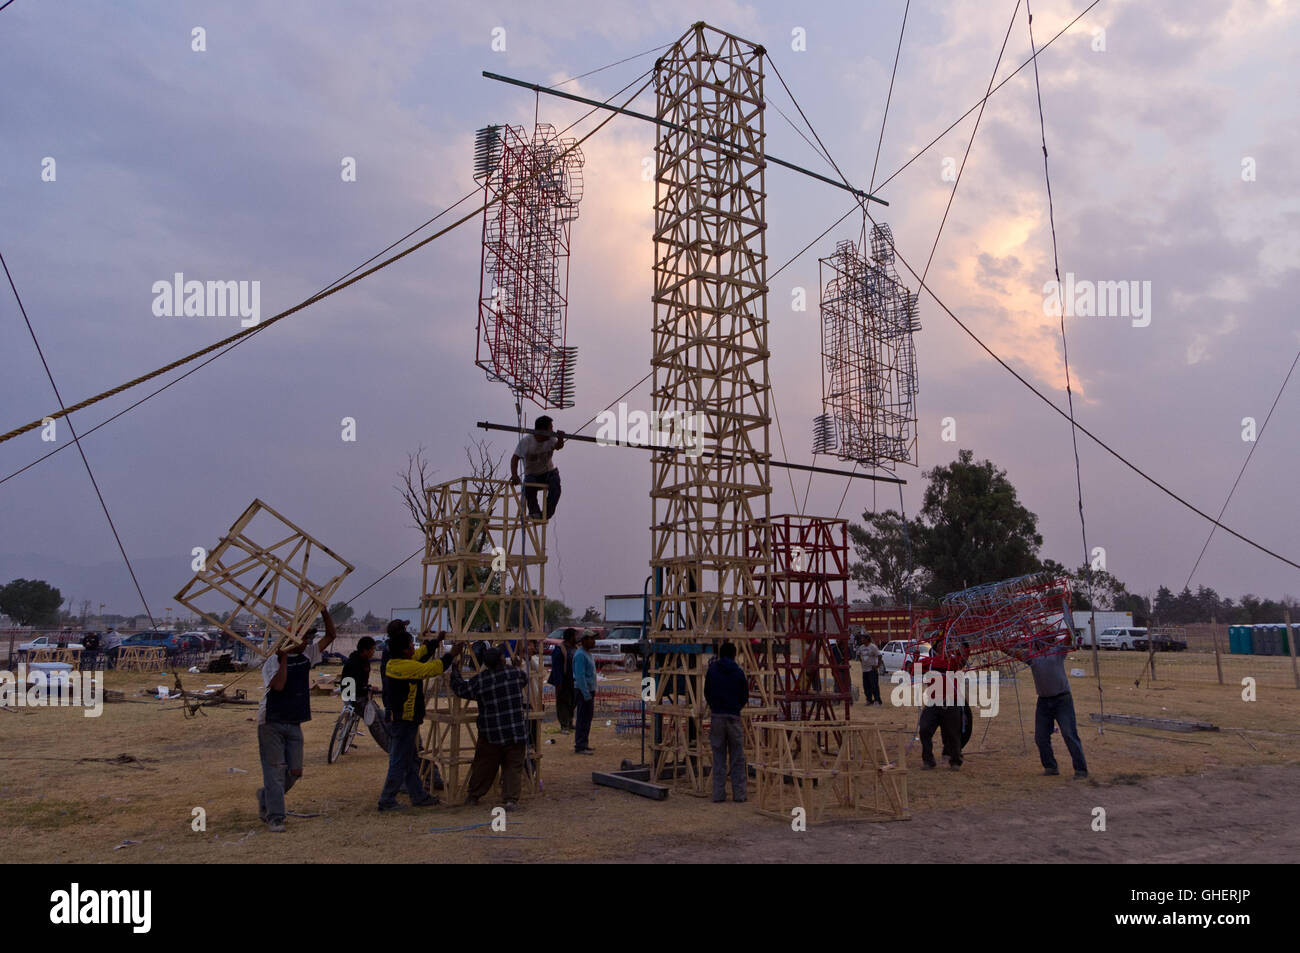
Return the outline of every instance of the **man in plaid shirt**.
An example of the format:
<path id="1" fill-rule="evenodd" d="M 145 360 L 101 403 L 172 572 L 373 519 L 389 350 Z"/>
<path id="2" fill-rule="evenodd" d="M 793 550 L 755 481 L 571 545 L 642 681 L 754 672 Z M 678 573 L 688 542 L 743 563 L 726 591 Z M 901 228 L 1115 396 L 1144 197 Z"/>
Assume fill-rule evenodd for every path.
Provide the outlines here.
<path id="1" fill-rule="evenodd" d="M 519 666 L 523 659 L 521 655 L 516 656 L 512 667 L 507 667 L 499 649 L 489 648 L 482 655 L 483 670 L 467 680 L 462 677 L 457 664 L 450 671 L 450 685 L 457 697 L 478 702 L 478 737 L 468 785 L 466 804 L 474 804 L 491 789 L 500 768 L 504 808 L 511 810 L 518 808 L 528 732 L 523 695 L 528 676 Z"/>

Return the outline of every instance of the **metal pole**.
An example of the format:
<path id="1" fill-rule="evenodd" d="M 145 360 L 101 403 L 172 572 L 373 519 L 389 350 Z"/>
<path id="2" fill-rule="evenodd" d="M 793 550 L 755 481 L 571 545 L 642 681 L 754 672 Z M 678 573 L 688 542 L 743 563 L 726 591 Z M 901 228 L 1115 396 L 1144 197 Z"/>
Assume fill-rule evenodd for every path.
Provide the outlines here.
<path id="1" fill-rule="evenodd" d="M 1293 672 L 1296 688 L 1300 690 L 1300 668 L 1297 667 L 1297 651 L 1296 646 L 1295 633 L 1292 628 L 1290 612 L 1289 608 L 1284 610 L 1284 618 L 1286 625 L 1286 632 L 1292 664 Z"/>
<path id="2" fill-rule="evenodd" d="M 768 464 L 773 467 L 861 479 L 903 485 L 907 484 L 906 480 L 895 477 L 889 477 L 775 460 L 768 460 Z M 573 434 L 555 431 L 567 441 L 576 441 L 608 446 L 647 450 L 658 452 L 686 452 L 684 448 L 624 443 L 603 444 L 595 437 L 587 435 Z M 519 427 L 480 421 L 475 425 L 481 429 L 523 433 L 528 431 Z M 720 455 L 712 451 L 702 451 L 701 456 L 717 456 L 725 462 L 730 462 L 735 458 L 724 454 Z"/>
<path id="3" fill-rule="evenodd" d="M 482 71 L 484 77 L 534 91 L 622 114 L 681 132 L 695 133 L 695 131 L 661 119 L 621 107 L 487 71 Z M 888 202 L 866 192 L 766 153 L 764 158 L 769 162 L 792 170 L 853 194 L 860 199 L 888 206 Z M 723 138 L 705 134 L 702 138 L 739 149 L 740 147 Z"/>

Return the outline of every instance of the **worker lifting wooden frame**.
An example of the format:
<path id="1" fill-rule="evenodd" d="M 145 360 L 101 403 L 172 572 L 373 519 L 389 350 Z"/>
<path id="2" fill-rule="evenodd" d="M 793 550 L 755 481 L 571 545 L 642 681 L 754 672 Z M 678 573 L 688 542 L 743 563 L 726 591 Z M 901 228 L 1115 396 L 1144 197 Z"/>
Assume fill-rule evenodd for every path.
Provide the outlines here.
<path id="1" fill-rule="evenodd" d="M 881 730 L 874 726 L 844 722 L 763 722 L 755 725 L 758 740 L 757 795 L 759 812 L 790 822 L 796 809 L 803 809 L 803 819 L 810 824 L 833 819 L 908 820 L 907 773 L 901 753 L 891 760 Z"/>
<path id="2" fill-rule="evenodd" d="M 218 625 L 224 633 L 265 658 L 278 647 L 295 647 L 354 567 L 261 500 L 256 498 L 204 559 L 202 567 L 174 599 L 209 622 Z M 270 638 L 264 641 L 252 640 L 234 628 L 235 617 L 245 611 L 261 622 Z M 235 607 L 223 617 L 200 608 L 197 602 L 214 593 L 227 598 Z M 312 576 L 326 579 L 322 582 L 313 581 Z"/>
<path id="3" fill-rule="evenodd" d="M 725 639 L 736 642 L 738 662 L 750 679 L 751 703 L 745 710 L 747 751 L 754 752 L 751 720 L 775 716 L 771 662 L 771 596 L 756 578 L 771 568 L 771 545 L 746 546 L 770 513 L 769 392 L 766 298 L 764 110 L 762 48 L 698 22 L 655 65 L 657 115 L 652 409 L 660 420 L 689 421 L 702 453 L 663 452 L 652 457 L 652 569 L 655 582 L 649 631 L 654 692 L 651 781 L 669 781 L 693 794 L 705 795 L 710 758 L 703 687 L 708 655 Z"/>
<path id="4" fill-rule="evenodd" d="M 519 489 L 506 480 L 473 477 L 454 480 L 426 489 L 427 519 L 419 637 L 439 635 L 450 642 L 516 642 L 512 651 L 525 653 L 530 675 L 525 698 L 529 728 L 524 790 L 535 793 L 540 790 L 540 735 L 544 673 L 539 659 L 544 630 L 546 539 L 546 521 L 527 517 Z M 477 704 L 455 697 L 445 676 L 426 682 L 426 721 L 421 744 L 421 773 L 430 788 L 435 763 L 446 786 L 447 797 L 459 802 L 464 796 L 477 738 Z M 466 677 L 477 671 L 480 665 L 471 651 L 461 657 Z M 532 651 L 518 642 L 520 638 L 534 644 Z"/>

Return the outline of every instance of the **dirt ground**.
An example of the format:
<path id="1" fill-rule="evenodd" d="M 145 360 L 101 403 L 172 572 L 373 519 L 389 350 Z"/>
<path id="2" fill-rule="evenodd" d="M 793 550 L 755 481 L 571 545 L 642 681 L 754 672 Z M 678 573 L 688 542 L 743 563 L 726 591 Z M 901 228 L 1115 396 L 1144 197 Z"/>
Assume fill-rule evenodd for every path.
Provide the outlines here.
<path id="1" fill-rule="evenodd" d="M 578 756 L 552 721 L 543 725 L 543 796 L 529 798 L 503 834 L 487 830 L 490 804 L 375 812 L 387 756 L 366 737 L 335 765 L 326 764 L 325 751 L 340 703 L 327 695 L 313 698 L 314 719 L 305 726 L 305 777 L 288 796 L 289 810 L 320 817 L 289 817 L 285 834 L 269 834 L 258 820 L 254 793 L 260 782 L 253 708 L 221 707 L 187 720 L 174 701 L 144 700 L 137 692 L 171 677 L 109 674 L 106 685 L 139 701 L 107 704 L 100 718 L 85 718 L 80 708 L 0 710 L 0 847 L 7 862 L 245 863 L 392 860 L 415 862 L 610 861 L 694 862 L 757 861 L 934 862 L 976 859 L 995 862 L 1295 861 L 1300 858 L 1300 807 L 1292 794 L 1300 780 L 1300 691 L 1261 687 L 1257 701 L 1242 702 L 1240 687 L 1209 684 L 1133 688 L 1106 683 L 1105 711 L 1212 722 L 1223 730 L 1189 735 L 1109 724 L 1102 735 L 1087 716 L 1100 708 L 1092 679 L 1072 680 L 1091 779 L 1074 783 L 1059 735 L 1054 743 L 1065 768 L 1061 777 L 1043 778 L 1032 739 L 1033 689 L 1026 677 L 1003 687 L 1000 713 L 976 722 L 962 771 L 920 771 L 919 745 L 905 754 L 912 820 L 886 823 L 836 820 L 801 831 L 755 811 L 754 802 L 717 804 L 678 792 L 659 803 L 591 784 L 591 771 L 617 769 L 624 758 L 640 762 L 640 735 L 617 735 L 610 716 L 598 716 L 593 732 L 594 757 Z M 891 707 L 885 685 L 886 707 L 854 708 L 854 718 L 889 729 L 891 750 L 907 742 L 916 723 L 916 709 Z M 185 675 L 187 688 L 233 680 L 233 675 Z M 195 807 L 206 811 L 206 831 L 191 829 Z M 1105 809 L 1106 831 L 1093 831 L 1095 808 Z M 131 765 L 103 761 L 121 753 L 140 760 Z M 256 690 L 261 678 L 253 673 L 238 684 Z"/>

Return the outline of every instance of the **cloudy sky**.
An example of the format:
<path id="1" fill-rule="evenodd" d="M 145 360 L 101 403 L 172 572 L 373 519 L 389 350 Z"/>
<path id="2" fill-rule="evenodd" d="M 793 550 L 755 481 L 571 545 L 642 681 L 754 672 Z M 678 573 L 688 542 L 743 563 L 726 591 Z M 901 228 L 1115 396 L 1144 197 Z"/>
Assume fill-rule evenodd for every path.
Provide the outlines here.
<path id="1" fill-rule="evenodd" d="M 700 18 L 765 45 L 836 162 L 859 185 L 869 181 L 905 3 L 634 3 L 42 2 L 19 0 L 0 13 L 0 244 L 65 402 L 86 398 L 239 330 L 239 318 L 155 316 L 153 284 L 183 272 L 187 279 L 260 281 L 263 318 L 299 302 L 471 191 L 473 130 L 489 123 L 573 122 L 586 110 L 481 78 L 482 69 L 553 83 L 672 42 Z M 1294 94 L 1300 11 L 1279 1 L 1101 2 L 1039 60 L 1061 271 L 1083 281 L 1150 282 L 1145 317 L 1072 315 L 1065 320 L 1078 419 L 1123 455 L 1203 509 L 1216 514 L 1251 444 L 1242 440 L 1244 417 L 1261 424 L 1300 344 L 1295 312 L 1300 251 L 1300 108 Z M 87 438 L 83 445 L 156 616 L 188 577 L 192 547 L 211 546 L 254 497 L 265 500 L 358 565 L 339 593 L 348 598 L 421 544 L 392 487 L 410 451 L 426 446 L 441 479 L 460 477 L 476 420 L 512 420 L 512 398 L 473 365 L 480 229 L 475 220 L 366 280 L 276 325 Z M 996 351 L 1062 407 L 1066 388 L 1058 319 L 1043 312 L 1052 254 L 1033 74 L 1027 67 L 989 100 L 927 277 L 931 290 Z M 918 350 L 920 469 L 903 468 L 908 513 L 918 508 L 925 470 L 968 448 L 1006 469 L 1046 537 L 1042 554 L 1075 566 L 1082 560 L 1069 426 L 974 344 L 925 294 Z M 584 144 L 586 193 L 573 236 L 568 342 L 579 346 L 576 407 L 557 417 L 570 430 L 594 415 L 649 370 L 653 184 L 641 178 L 654 128 L 619 117 Z M 892 174 L 984 95 L 1016 2 L 912 0 L 876 178 L 900 253 L 923 269 L 974 126 L 974 113 L 897 176 Z M 141 611 L 81 461 L 71 448 L 0 484 L 0 579 L 35 575 L 113 612 Z M 606 593 L 639 591 L 647 572 L 650 464 L 640 452 L 575 444 L 558 454 L 565 492 L 554 527 L 547 593 L 581 609 Z M 1108 568 L 1140 593 L 1183 584 L 1210 526 L 1081 437 L 1080 454 L 1090 545 L 1105 547 Z M 861 229 L 854 216 L 770 281 L 771 370 L 788 459 L 810 461 L 811 421 L 820 409 L 816 308 L 792 310 L 796 287 L 816 301 L 817 258 Z M 1226 524 L 1300 562 L 1294 494 L 1300 383 L 1291 383 L 1224 519 Z M 774 166 L 767 172 L 769 275 L 851 207 L 845 193 Z M 58 408 L 8 286 L 0 288 L 0 432 Z M 1296 570 L 1220 533 L 1193 579 L 1228 595 L 1300 593 Z M 830 173 L 829 168 L 773 108 L 768 110 L 769 153 Z M 564 88 L 603 99 L 653 66 L 650 54 L 584 77 Z M 53 444 L 34 431 L 0 445 L 0 479 L 69 441 L 61 424 Z M 356 604 L 383 614 L 419 597 L 415 562 Z M 1088 5 L 1086 0 L 1034 2 L 1034 36 L 1041 46 Z M 840 515 L 899 505 L 896 488 L 854 481 Z M 1020 4 L 997 78 L 1005 77 L 1030 55 L 1025 6 Z M 84 432 L 176 374 L 75 414 Z M 834 515 L 846 481 L 817 476 L 805 511 Z M 775 470 L 773 512 L 797 509 L 787 476 Z M 797 120 L 789 99 L 769 75 L 767 101 Z M 356 441 L 342 440 L 342 418 L 356 419 Z M 356 159 L 356 182 L 340 175 L 344 157 Z M 647 408 L 646 385 L 627 400 Z"/>

